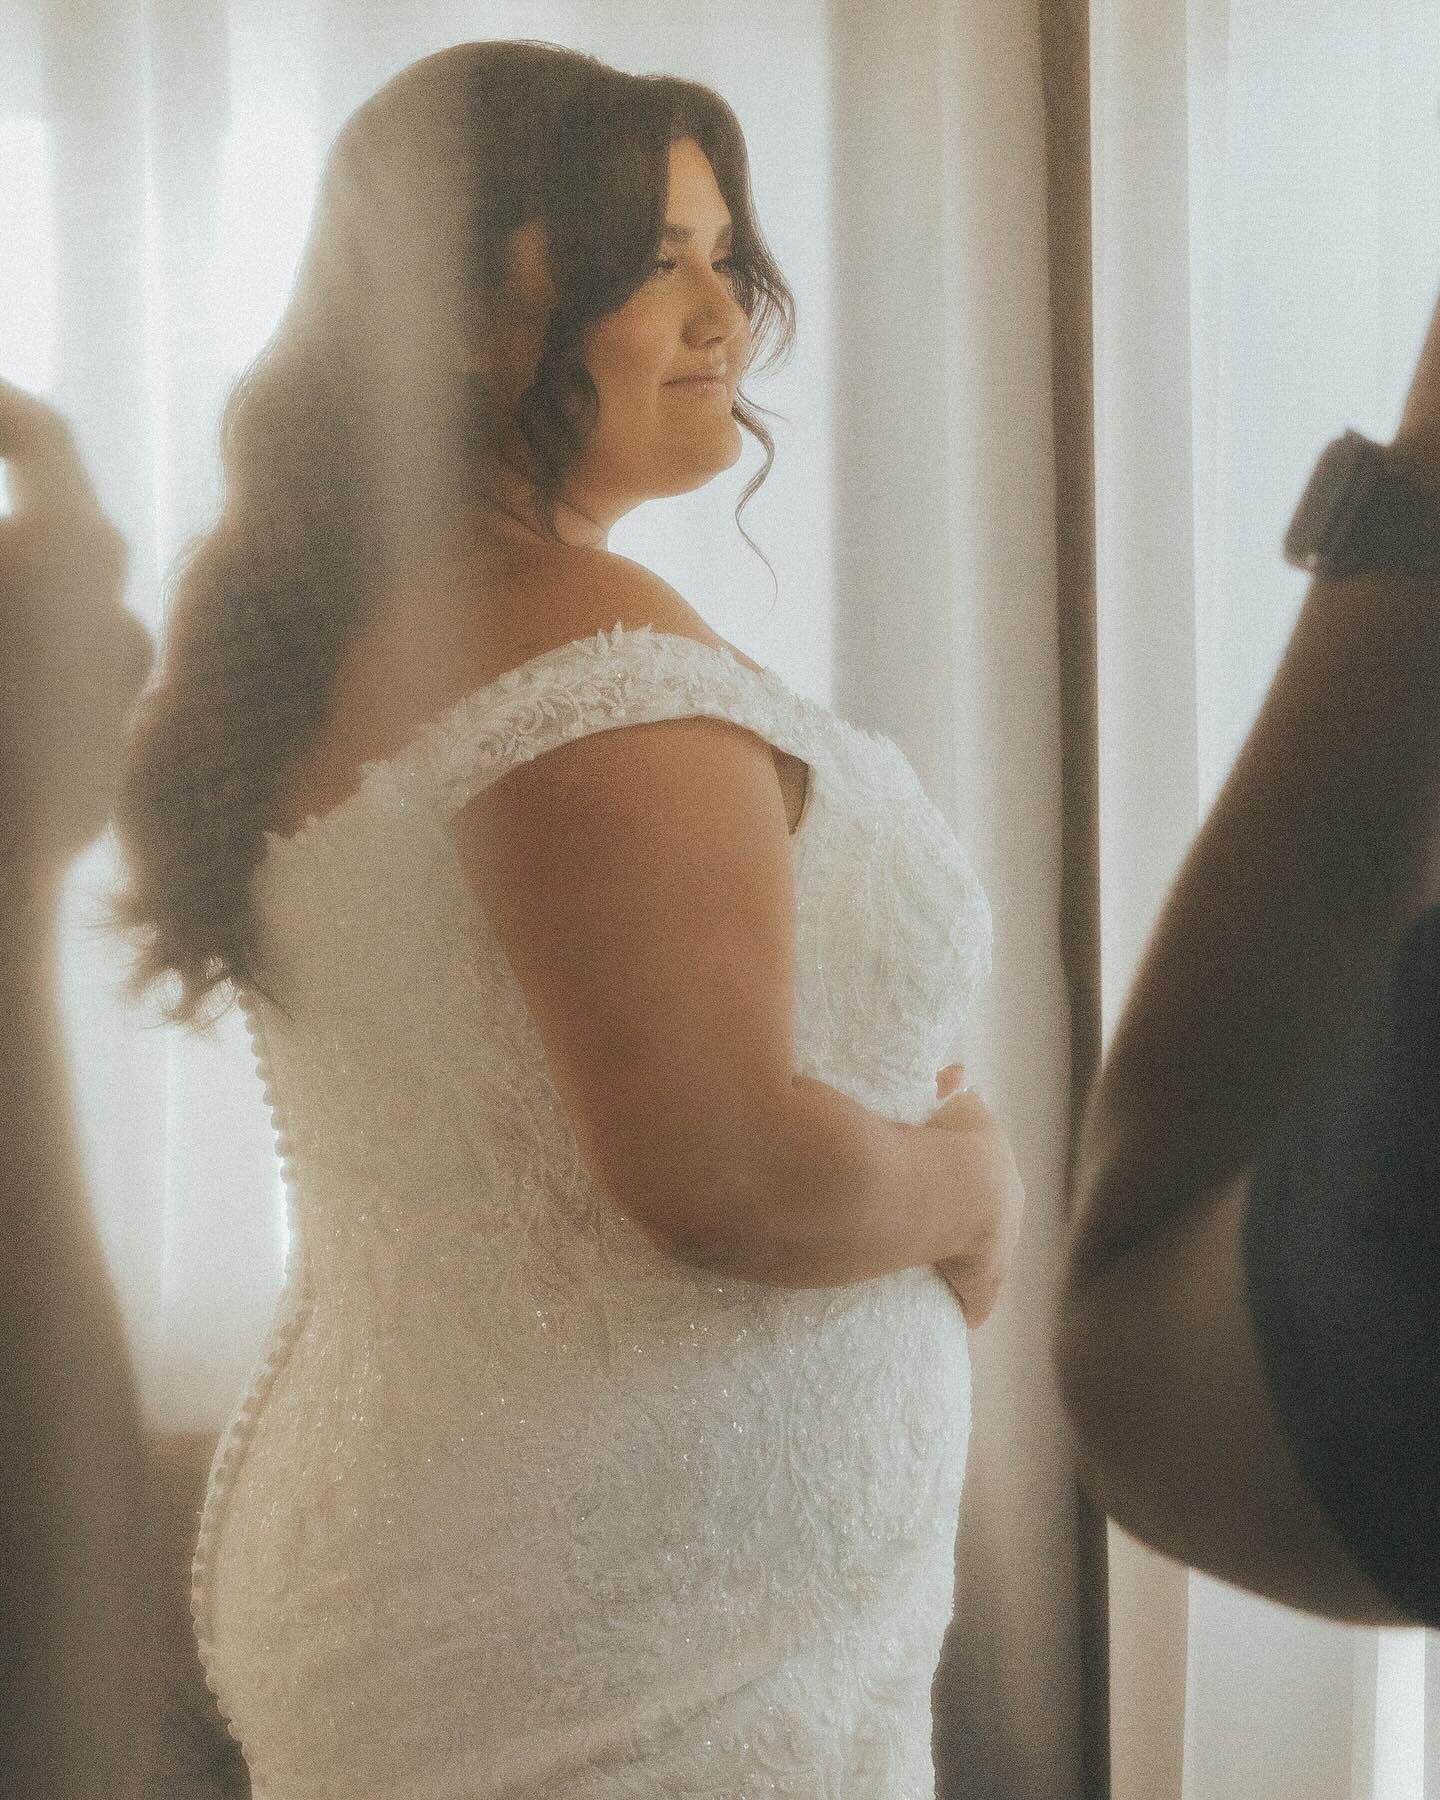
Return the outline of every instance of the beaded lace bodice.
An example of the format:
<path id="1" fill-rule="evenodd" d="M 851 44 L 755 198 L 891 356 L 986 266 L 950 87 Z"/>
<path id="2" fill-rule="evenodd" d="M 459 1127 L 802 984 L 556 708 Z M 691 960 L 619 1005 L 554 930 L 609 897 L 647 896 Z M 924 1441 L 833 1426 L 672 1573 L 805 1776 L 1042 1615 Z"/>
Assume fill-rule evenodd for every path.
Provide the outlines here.
<path id="1" fill-rule="evenodd" d="M 919 1123 L 936 1108 L 934 1079 L 990 966 L 990 911 L 966 856 L 900 750 L 709 644 L 619 626 L 538 656 L 454 706 L 395 758 L 368 766 L 352 799 L 268 847 L 253 888 L 276 1005 L 252 995 L 246 1005 L 284 1159 L 293 1238 L 286 1284 L 262 1364 L 217 1451 L 195 1564 L 194 1611 L 206 1671 L 249 1761 L 258 1800 L 478 1800 L 485 1796 L 930 1800 L 929 1689 L 951 1607 L 952 1548 L 970 1414 L 967 1337 L 955 1297 L 935 1271 L 913 1270 L 830 1290 L 783 1290 L 700 1272 L 669 1259 L 588 1177 L 518 982 L 460 870 L 449 822 L 469 797 L 510 768 L 582 733 L 694 713 L 729 718 L 810 764 L 810 791 L 793 843 L 797 1068 L 894 1119 Z"/>

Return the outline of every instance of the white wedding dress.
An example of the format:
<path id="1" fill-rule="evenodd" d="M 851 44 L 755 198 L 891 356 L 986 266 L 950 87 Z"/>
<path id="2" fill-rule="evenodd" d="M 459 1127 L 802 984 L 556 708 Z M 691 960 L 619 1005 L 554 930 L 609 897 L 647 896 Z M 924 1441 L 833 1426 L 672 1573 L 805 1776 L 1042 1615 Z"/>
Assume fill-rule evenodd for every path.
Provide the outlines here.
<path id="1" fill-rule="evenodd" d="M 260 1800 L 932 1800 L 931 1683 L 952 1609 L 953 1548 L 969 1425 L 968 1338 L 956 1297 L 936 1271 L 920 1268 L 833 1289 L 785 1290 L 700 1272 L 666 1257 L 587 1175 L 518 984 L 459 867 L 448 822 L 469 796 L 514 766 L 583 733 L 696 713 L 734 720 L 811 766 L 806 809 L 794 837 L 797 1067 L 896 1121 L 921 1122 L 936 1109 L 935 1077 L 990 966 L 990 909 L 963 851 L 900 750 L 722 650 L 676 634 L 621 627 L 547 651 L 460 702 L 393 759 L 368 765 L 355 795 L 290 838 L 270 837 L 253 892 L 282 1010 L 255 995 L 245 1002 L 285 1164 L 293 1230 L 286 1284 L 260 1367 L 216 1451 L 195 1563 L 193 1601 L 200 1653 Z"/>

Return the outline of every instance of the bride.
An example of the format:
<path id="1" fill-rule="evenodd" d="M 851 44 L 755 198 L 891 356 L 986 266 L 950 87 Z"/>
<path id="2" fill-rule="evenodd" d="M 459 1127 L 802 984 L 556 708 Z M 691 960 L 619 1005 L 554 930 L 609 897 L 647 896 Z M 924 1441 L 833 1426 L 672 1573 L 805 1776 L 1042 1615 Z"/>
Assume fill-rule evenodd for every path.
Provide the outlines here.
<path id="1" fill-rule="evenodd" d="M 968 1331 L 992 1306 L 1018 1231 L 1021 1187 L 1004 1133 L 944 1059 L 990 966 L 990 912 L 967 858 L 896 745 L 801 696 L 719 636 L 669 585 L 607 547 L 611 525 L 643 501 L 692 490 L 737 461 L 745 430 L 774 445 L 737 386 L 766 339 L 789 346 L 794 302 L 757 229 L 739 124 L 711 90 L 532 42 L 458 45 L 402 71 L 338 135 L 287 314 L 226 408 L 224 509 L 180 569 L 160 674 L 137 715 L 117 811 L 140 988 L 163 980 L 183 1022 L 233 992 L 248 1016 L 287 1174 L 293 1249 L 264 1357 L 216 1452 L 195 1561 L 193 1611 L 206 1670 L 262 1800 L 476 1800 L 482 1796 L 914 1799 L 933 1795 L 929 1692 L 952 1607 L 953 1545 L 969 1425 Z"/>

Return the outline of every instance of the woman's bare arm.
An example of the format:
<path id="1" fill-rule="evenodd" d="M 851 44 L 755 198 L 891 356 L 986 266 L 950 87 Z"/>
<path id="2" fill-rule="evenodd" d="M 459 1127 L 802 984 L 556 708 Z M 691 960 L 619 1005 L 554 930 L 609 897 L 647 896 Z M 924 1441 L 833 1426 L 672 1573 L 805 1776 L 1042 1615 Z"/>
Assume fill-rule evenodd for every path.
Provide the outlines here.
<path id="1" fill-rule="evenodd" d="M 1091 1484 L 1119 1519 L 1156 1548 L 1271 1596 L 1345 1618 L 1395 1618 L 1336 1542 L 1286 1451 L 1257 1365 L 1243 1287 L 1240 1237 L 1251 1165 L 1282 1112 L 1318 1073 L 1380 987 L 1403 934 L 1440 891 L 1440 586 L 1369 574 L 1341 581 L 1315 580 L 1261 712 L 1167 899 L 1085 1113 L 1077 1169 L 1075 1220 L 1056 1341 L 1062 1385 Z M 1440 307 L 1436 312 L 1394 450 L 1416 482 L 1440 494 Z"/>
<path id="2" fill-rule="evenodd" d="M 728 719 L 689 716 L 584 734 L 516 767 L 472 798 L 455 823 L 461 866 L 520 983 L 587 1169 L 612 1202 L 678 1260 L 777 1286 L 832 1286 L 957 1257 L 990 1258 L 1006 1199 L 995 1191 L 996 1133 L 894 1123 L 795 1069 L 793 854 L 770 746 Z M 589 565 L 583 603 L 558 591 L 535 606 L 564 640 L 617 622 L 694 636 L 690 610 L 661 580 L 617 558 Z"/>

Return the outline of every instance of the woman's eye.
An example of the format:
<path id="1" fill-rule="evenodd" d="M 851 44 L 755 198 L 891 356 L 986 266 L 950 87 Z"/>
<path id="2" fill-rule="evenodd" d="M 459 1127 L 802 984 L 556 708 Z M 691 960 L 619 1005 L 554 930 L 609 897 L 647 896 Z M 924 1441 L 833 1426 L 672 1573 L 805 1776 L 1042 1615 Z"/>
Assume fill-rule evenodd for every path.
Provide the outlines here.
<path id="1" fill-rule="evenodd" d="M 738 273 L 739 267 L 738 259 L 732 258 L 725 258 L 712 265 L 713 268 L 732 274 Z M 662 259 L 653 264 L 652 273 L 670 272 L 678 268 L 678 262 L 674 259 Z"/>

